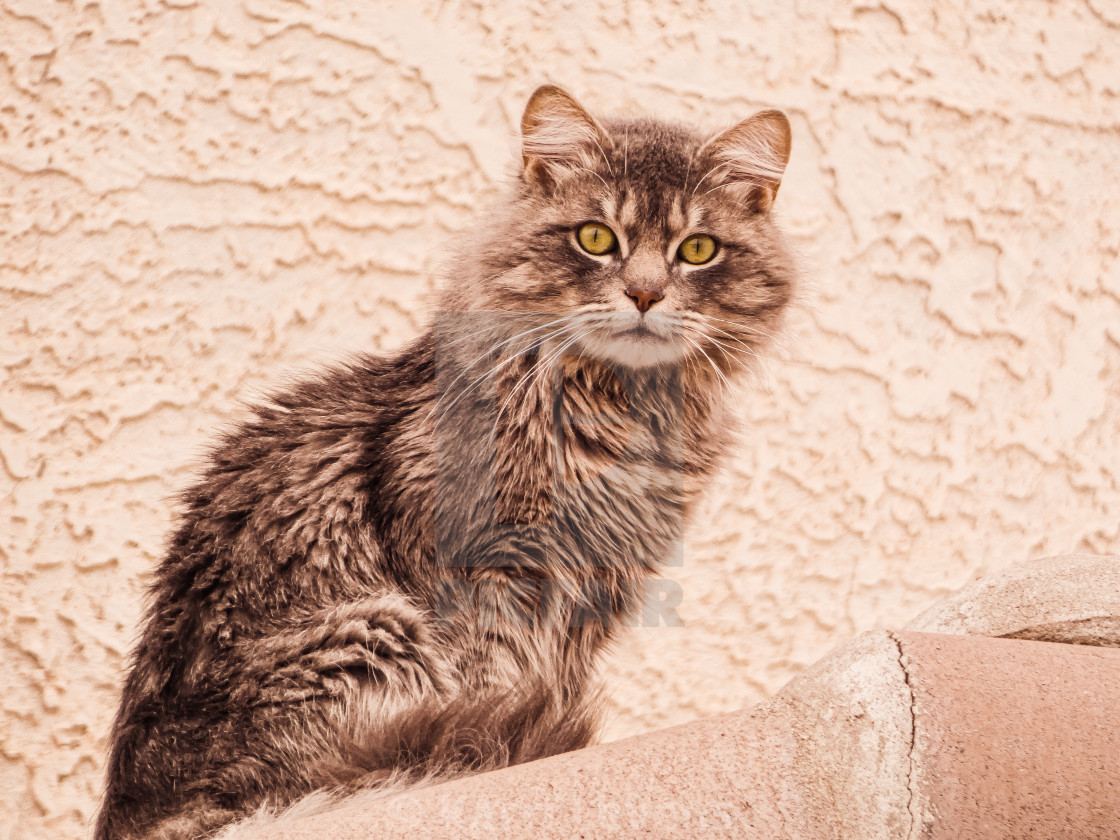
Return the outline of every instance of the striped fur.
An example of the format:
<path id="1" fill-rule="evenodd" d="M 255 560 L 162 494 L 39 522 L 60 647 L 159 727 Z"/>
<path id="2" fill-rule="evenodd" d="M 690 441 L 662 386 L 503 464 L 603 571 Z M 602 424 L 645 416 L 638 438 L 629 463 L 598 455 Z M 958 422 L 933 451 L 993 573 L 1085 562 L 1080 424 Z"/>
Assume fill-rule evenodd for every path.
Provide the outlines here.
<path id="1" fill-rule="evenodd" d="M 789 146 L 774 141 L 772 114 L 709 141 L 691 129 L 647 119 L 595 121 L 563 91 L 547 86 L 525 109 L 523 174 L 447 272 L 441 310 L 421 338 L 392 357 L 361 356 L 276 394 L 216 444 L 198 481 L 183 494 L 182 513 L 155 576 L 140 640 L 133 654 L 114 731 L 97 839 L 247 837 L 275 822 L 359 798 L 579 748 L 595 730 L 595 661 L 620 628 L 641 613 L 643 593 L 665 560 L 679 553 L 684 519 L 731 441 L 727 389 L 769 344 L 793 293 L 794 270 L 760 189 L 774 191 Z M 620 244 L 616 252 L 595 257 L 579 249 L 575 231 L 588 220 L 612 225 Z M 716 238 L 720 251 L 706 266 L 686 265 L 675 256 L 682 239 L 700 231 Z M 662 296 L 648 312 L 638 311 L 629 295 L 635 283 Z M 739 179 L 737 190 L 712 189 Z"/>

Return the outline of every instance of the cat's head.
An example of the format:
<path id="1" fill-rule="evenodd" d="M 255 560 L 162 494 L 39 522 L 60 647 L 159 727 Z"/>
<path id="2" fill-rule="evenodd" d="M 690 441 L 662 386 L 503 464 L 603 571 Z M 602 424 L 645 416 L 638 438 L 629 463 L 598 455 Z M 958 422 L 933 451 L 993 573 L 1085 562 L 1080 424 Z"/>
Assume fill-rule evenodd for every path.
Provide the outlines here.
<path id="1" fill-rule="evenodd" d="M 712 137 L 689 128 L 651 119 L 597 121 L 561 88 L 545 85 L 532 94 L 522 120 L 522 166 L 512 210 L 484 234 L 481 254 L 485 275 L 471 292 L 478 309 L 529 313 L 557 322 L 537 333 L 585 354 L 633 368 L 676 362 L 691 356 L 728 366 L 746 361 L 773 333 L 792 294 L 794 270 L 770 212 L 790 153 L 790 125 L 781 111 L 763 111 Z"/>

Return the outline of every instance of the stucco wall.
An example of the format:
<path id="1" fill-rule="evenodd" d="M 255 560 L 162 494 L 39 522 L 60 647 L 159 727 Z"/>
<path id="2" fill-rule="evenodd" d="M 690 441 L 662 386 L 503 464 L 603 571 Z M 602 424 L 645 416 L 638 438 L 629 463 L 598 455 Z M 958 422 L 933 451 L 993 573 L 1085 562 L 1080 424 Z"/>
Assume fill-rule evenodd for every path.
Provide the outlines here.
<path id="1" fill-rule="evenodd" d="M 613 704 L 608 739 L 762 700 L 831 647 L 863 629 L 896 626 L 978 571 L 1053 552 L 1120 552 L 1120 6 L 1113 0 L 948 3 L 690 2 L 378 2 L 0 0 L 0 644 L 0 839 L 80 837 L 94 809 L 122 661 L 139 615 L 144 573 L 157 561 L 175 493 L 215 427 L 238 416 L 238 400 L 355 347 L 393 348 L 421 330 L 439 257 L 505 179 L 516 153 L 515 127 L 527 94 L 544 80 L 565 84 L 593 110 L 659 114 L 721 127 L 763 105 L 786 108 L 795 126 L 795 153 L 778 202 L 813 288 L 763 381 L 739 397 L 748 436 L 696 523 L 680 570 L 685 627 L 633 630 L 605 667 Z"/>

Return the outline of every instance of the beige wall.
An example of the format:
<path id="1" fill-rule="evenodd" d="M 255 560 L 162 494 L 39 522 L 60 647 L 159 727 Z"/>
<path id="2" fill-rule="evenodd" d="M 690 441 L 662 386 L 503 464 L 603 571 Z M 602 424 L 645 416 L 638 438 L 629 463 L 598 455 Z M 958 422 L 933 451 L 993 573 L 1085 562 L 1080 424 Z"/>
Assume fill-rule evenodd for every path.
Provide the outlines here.
<path id="1" fill-rule="evenodd" d="M 451 240 L 495 194 L 515 157 L 514 131 L 525 97 L 538 82 L 559 81 L 597 111 L 653 112 L 718 127 L 768 104 L 786 108 L 795 126 L 795 153 L 778 203 L 814 288 L 763 382 L 740 396 L 746 440 L 700 516 L 679 571 L 686 627 L 633 630 L 608 663 L 612 738 L 760 701 L 832 646 L 867 628 L 897 625 L 977 572 L 1052 552 L 1120 552 L 1120 10 L 1114 0 L 947 3 L 901 0 L 870 6 L 817 2 L 527 3 L 187 0 L 88 3 L 0 0 L 0 574 L 0 840 L 80 836 L 94 808 L 121 665 L 138 619 L 144 574 L 158 559 L 173 495 L 215 428 L 238 415 L 237 400 L 354 348 L 393 348 L 422 329 L 435 266 Z"/>

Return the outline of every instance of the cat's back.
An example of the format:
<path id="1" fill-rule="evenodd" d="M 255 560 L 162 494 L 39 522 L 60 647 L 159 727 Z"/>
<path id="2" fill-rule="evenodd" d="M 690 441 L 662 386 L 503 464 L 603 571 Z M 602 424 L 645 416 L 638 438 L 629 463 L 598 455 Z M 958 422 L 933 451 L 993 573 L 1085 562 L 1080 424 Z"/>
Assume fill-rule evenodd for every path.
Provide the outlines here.
<path id="1" fill-rule="evenodd" d="M 430 384 L 430 347 L 425 337 L 391 357 L 363 356 L 292 384 L 258 405 L 249 419 L 227 430 L 215 444 L 194 484 L 183 494 L 180 520 L 151 582 L 149 607 L 125 686 L 115 729 L 105 809 L 98 836 L 113 836 L 115 812 L 145 814 L 146 793 L 183 776 L 211 777 L 217 766 L 237 760 L 236 736 L 222 731 L 243 713 L 241 695 L 263 690 L 262 678 L 245 673 L 259 657 L 249 652 L 314 613 L 401 588 L 395 568 L 406 564 L 388 555 L 417 547 L 393 543 L 386 533 L 404 459 L 424 460 L 422 441 L 410 432 L 427 409 Z M 227 757 L 218 762 L 211 747 L 220 742 Z"/>
<path id="2" fill-rule="evenodd" d="M 251 418 L 226 431 L 210 452 L 197 481 L 182 494 L 182 515 L 153 581 L 153 622 L 167 624 L 167 615 L 199 614 L 223 636 L 236 635 L 239 625 L 256 629 L 268 614 L 299 600 L 320 604 L 384 582 L 384 530 L 389 519 L 386 509 L 400 494 L 400 474 L 410 461 L 425 461 L 423 440 L 408 431 L 421 423 L 431 385 L 430 347 L 424 337 L 400 353 L 389 357 L 363 356 L 294 383 L 255 407 Z"/>

